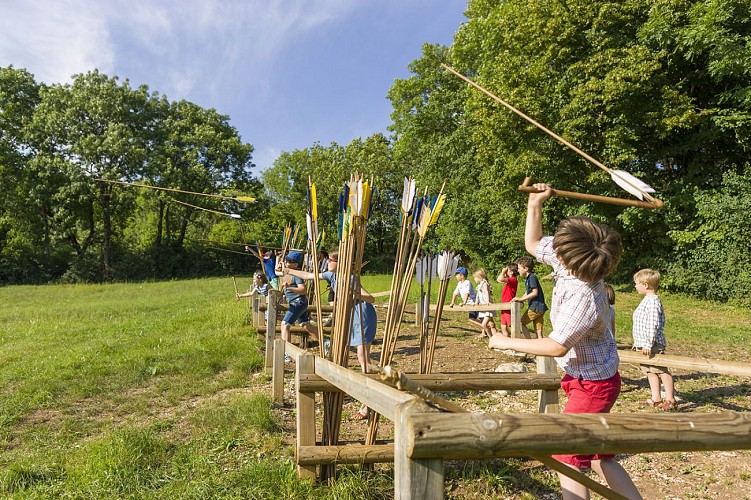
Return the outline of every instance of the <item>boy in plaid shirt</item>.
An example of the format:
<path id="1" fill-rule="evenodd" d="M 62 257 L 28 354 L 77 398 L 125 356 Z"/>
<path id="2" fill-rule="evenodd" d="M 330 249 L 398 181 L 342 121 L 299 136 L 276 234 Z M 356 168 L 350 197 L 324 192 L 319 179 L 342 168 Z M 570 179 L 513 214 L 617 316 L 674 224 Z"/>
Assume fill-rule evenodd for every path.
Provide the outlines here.
<path id="1" fill-rule="evenodd" d="M 666 343 L 664 335 L 665 315 L 661 301 L 656 293 L 660 282 L 660 272 L 650 269 L 643 269 L 634 274 L 633 280 L 638 293 L 645 296 L 633 314 L 633 350 L 641 351 L 643 355 L 651 357 L 657 354 L 664 354 Z M 668 411 L 675 409 L 674 385 L 673 378 L 668 368 L 645 364 L 640 365 L 641 371 L 647 376 L 652 396 L 643 403 L 649 406 Z M 665 399 L 662 400 L 660 388 L 661 381 L 665 389 Z"/>
<path id="2" fill-rule="evenodd" d="M 529 195 L 525 232 L 525 248 L 542 262 L 551 265 L 558 279 L 553 291 L 551 314 L 553 330 L 549 337 L 540 339 L 513 339 L 498 335 L 490 339 L 488 347 L 513 350 L 543 356 L 554 356 L 559 366 L 565 373 L 560 385 L 569 398 L 564 413 L 608 413 L 613 406 L 620 391 L 621 382 L 618 367 L 619 360 L 614 336 L 611 330 L 611 312 L 602 280 L 616 269 L 621 257 L 621 236 L 606 226 L 594 223 L 588 218 L 575 217 L 561 221 L 553 237 L 542 235 L 542 204 L 553 194 L 548 184 L 534 184 L 538 192 Z M 553 455 L 555 459 L 575 469 L 591 468 L 606 481 L 610 488 L 628 498 L 642 498 L 627 472 L 614 460 L 614 455 L 595 454 L 591 455 Z M 559 473 L 564 498 L 590 498 L 587 487 Z"/>

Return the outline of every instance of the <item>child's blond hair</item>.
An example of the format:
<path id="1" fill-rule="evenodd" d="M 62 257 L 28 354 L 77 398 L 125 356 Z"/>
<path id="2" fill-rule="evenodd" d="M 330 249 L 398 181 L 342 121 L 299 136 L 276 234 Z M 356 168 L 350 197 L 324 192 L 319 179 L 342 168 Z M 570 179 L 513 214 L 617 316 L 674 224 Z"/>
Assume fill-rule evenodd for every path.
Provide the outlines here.
<path id="1" fill-rule="evenodd" d="M 478 269 L 474 271 L 473 275 L 475 276 L 479 276 L 481 280 L 487 280 L 487 275 L 486 271 L 482 268 L 478 268 Z"/>
<path id="2" fill-rule="evenodd" d="M 643 269 L 635 273 L 633 277 L 634 282 L 639 283 L 646 283 L 651 289 L 656 290 L 659 288 L 660 280 L 661 276 L 659 272 L 655 270 L 647 268 L 648 269 Z"/>
<path id="3" fill-rule="evenodd" d="M 572 217 L 561 221 L 554 236 L 553 245 L 556 255 L 562 264 L 575 276 L 581 280 L 590 283 L 594 283 L 610 275 L 616 268 L 620 260 L 622 251 L 620 235 L 606 225 L 594 223 L 591 219 L 584 217 Z"/>

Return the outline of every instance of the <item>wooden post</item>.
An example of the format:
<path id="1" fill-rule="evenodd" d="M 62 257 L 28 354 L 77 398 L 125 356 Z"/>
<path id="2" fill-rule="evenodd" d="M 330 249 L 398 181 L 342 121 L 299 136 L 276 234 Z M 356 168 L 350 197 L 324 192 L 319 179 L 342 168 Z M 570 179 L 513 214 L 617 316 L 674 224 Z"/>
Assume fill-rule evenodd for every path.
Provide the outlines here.
<path id="1" fill-rule="evenodd" d="M 559 398 L 558 389 L 554 390 L 538 390 L 538 407 L 540 413 L 559 413 Z M 536 356 L 537 372 L 539 374 L 551 375 L 553 376 L 557 375 L 556 364 L 553 358 L 545 356 Z"/>
<path id="2" fill-rule="evenodd" d="M 420 296 L 417 301 L 415 305 L 415 317 L 414 326 L 418 327 L 422 324 L 422 320 L 424 304 L 424 294 L 420 294 Z"/>
<path id="3" fill-rule="evenodd" d="M 280 338 L 275 340 L 274 339 L 273 358 L 272 383 L 272 395 L 274 404 L 283 405 L 284 389 L 284 367 L 285 341 Z"/>
<path id="4" fill-rule="evenodd" d="M 265 339 L 265 369 L 267 374 L 271 372 L 273 364 L 273 342 L 275 335 L 277 320 L 277 311 L 278 291 L 270 289 L 267 298 L 268 302 L 267 311 L 268 318 L 267 323 Z"/>
<path id="5" fill-rule="evenodd" d="M 255 292 L 250 299 L 251 309 L 251 313 L 252 325 L 257 328 L 263 323 L 261 321 L 262 315 L 259 307 L 261 299 L 260 300 L 261 295 Z"/>
<path id="6" fill-rule="evenodd" d="M 511 301 L 511 321 L 510 330 L 511 338 L 521 338 L 521 302 Z"/>
<path id="7" fill-rule="evenodd" d="M 394 456 L 395 499 L 402 500 L 443 499 L 443 488 L 444 464 L 442 458 L 429 458 L 413 459 L 408 454 L 409 442 L 412 438 L 411 415 L 418 412 L 423 413 L 430 411 L 426 405 L 420 401 L 411 401 L 400 405 L 396 408 Z"/>
<path id="8" fill-rule="evenodd" d="M 299 390 L 301 376 L 315 374 L 315 355 L 308 353 L 300 354 L 296 359 L 296 387 L 298 388 L 297 395 L 297 438 L 296 443 L 298 448 L 305 446 L 315 446 L 316 442 L 315 415 L 315 393 L 311 392 L 303 392 Z M 298 477 L 316 479 L 316 465 L 298 465 Z M 296 448 L 296 456 L 299 456 L 298 450 Z"/>

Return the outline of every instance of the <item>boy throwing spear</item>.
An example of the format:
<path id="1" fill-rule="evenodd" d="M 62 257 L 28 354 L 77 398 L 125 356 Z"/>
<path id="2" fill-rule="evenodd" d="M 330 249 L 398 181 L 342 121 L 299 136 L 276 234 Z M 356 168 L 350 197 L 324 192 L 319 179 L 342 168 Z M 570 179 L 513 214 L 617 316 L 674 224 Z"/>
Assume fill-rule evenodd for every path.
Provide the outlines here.
<path id="1" fill-rule="evenodd" d="M 619 360 L 611 324 L 611 314 L 602 279 L 614 272 L 621 258 L 621 239 L 619 234 L 604 225 L 593 223 L 590 219 L 577 217 L 562 220 L 554 236 L 543 236 L 542 223 L 542 204 L 554 194 L 548 184 L 536 184 L 534 193 L 529 195 L 525 234 L 525 248 L 542 262 L 553 266 L 553 270 L 560 275 L 553 292 L 551 318 L 553 330 L 549 337 L 540 339 L 513 339 L 498 335 L 491 338 L 488 346 L 492 348 L 507 349 L 543 356 L 553 356 L 565 373 L 560 385 L 569 398 L 564 413 L 608 413 L 620 393 L 621 381 L 618 371 Z M 575 469 L 592 468 L 606 481 L 611 489 L 629 498 L 642 498 L 627 472 L 616 462 L 613 455 L 595 454 L 591 455 L 554 455 L 555 459 Z M 589 498 L 588 488 L 559 472 L 564 498 Z"/>

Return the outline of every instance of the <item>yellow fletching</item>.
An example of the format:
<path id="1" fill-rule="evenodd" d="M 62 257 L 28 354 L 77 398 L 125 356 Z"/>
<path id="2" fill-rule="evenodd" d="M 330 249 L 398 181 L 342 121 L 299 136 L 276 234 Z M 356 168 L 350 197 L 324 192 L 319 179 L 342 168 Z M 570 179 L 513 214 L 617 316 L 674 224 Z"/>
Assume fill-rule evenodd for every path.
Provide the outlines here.
<path id="1" fill-rule="evenodd" d="M 234 198 L 238 201 L 239 201 L 247 203 L 252 203 L 256 202 L 256 199 L 251 197 L 243 196 L 238 196 Z"/>
<path id="2" fill-rule="evenodd" d="M 436 204 L 431 213 L 430 226 L 436 223 L 443 207 L 445 203 L 446 195 L 442 194 L 437 198 Z"/>
<path id="3" fill-rule="evenodd" d="M 310 186 L 311 194 L 311 205 L 312 205 L 311 209 L 313 220 L 316 221 L 318 217 L 317 210 L 317 199 L 316 188 L 315 184 L 311 184 Z"/>

